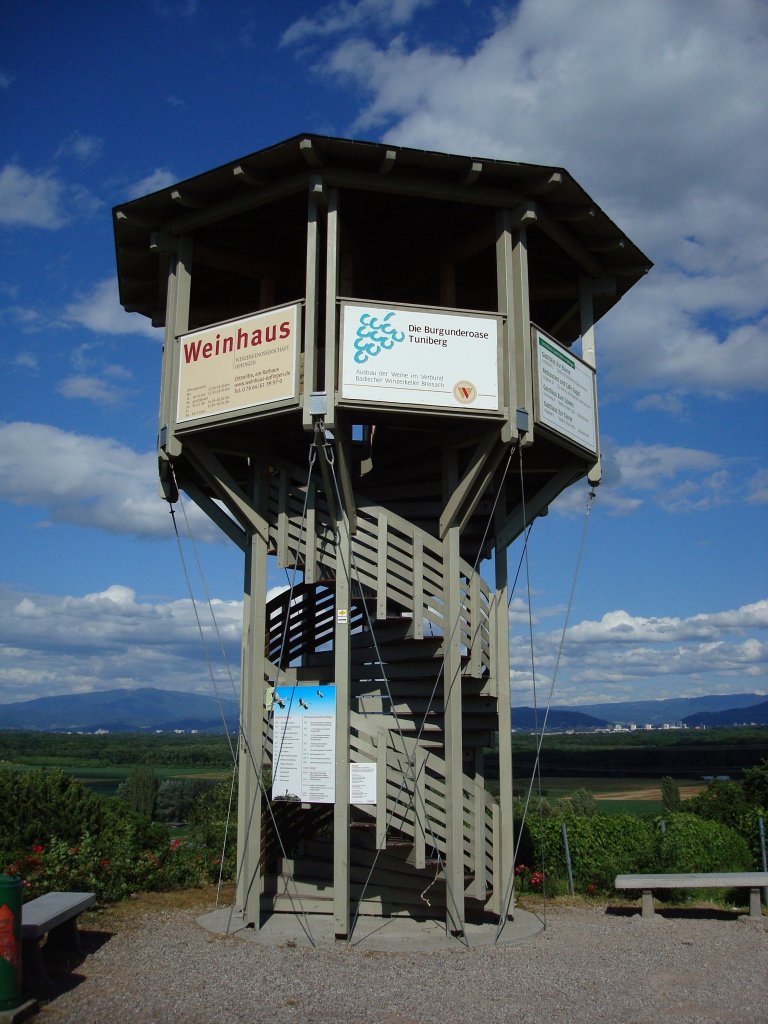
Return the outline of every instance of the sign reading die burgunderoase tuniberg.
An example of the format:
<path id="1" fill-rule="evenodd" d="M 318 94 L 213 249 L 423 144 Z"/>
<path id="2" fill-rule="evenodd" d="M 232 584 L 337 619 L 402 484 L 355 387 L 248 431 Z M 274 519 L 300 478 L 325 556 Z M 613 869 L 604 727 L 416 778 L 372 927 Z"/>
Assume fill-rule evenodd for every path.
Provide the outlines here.
<path id="1" fill-rule="evenodd" d="M 342 309 L 342 357 L 341 400 L 461 409 L 471 411 L 495 412 L 499 410 L 498 353 L 499 317 L 478 314 L 448 313 L 444 311 L 344 303 Z"/>
<path id="2" fill-rule="evenodd" d="M 177 422 L 182 423 L 292 399 L 297 397 L 300 307 L 297 303 L 181 335 L 178 339 L 179 359 Z"/>

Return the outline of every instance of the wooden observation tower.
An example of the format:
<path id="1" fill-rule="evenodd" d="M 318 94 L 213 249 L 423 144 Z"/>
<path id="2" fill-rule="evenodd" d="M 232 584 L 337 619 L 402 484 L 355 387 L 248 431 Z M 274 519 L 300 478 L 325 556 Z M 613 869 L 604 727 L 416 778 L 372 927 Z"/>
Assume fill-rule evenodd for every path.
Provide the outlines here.
<path id="1" fill-rule="evenodd" d="M 459 935 L 475 913 L 509 914 L 513 858 L 507 547 L 574 480 L 599 481 L 594 325 L 649 268 L 651 263 L 563 169 L 301 135 L 113 210 L 121 303 L 165 328 L 158 445 L 162 491 L 171 502 L 182 488 L 245 554 L 239 772 L 237 913 L 258 929 L 262 914 L 277 911 L 332 914 L 335 935 L 346 937 L 357 914 L 439 916 Z M 500 796 L 494 801 L 484 786 L 483 750 L 499 734 Z M 291 588 L 267 602 L 269 565 L 288 568 Z"/>

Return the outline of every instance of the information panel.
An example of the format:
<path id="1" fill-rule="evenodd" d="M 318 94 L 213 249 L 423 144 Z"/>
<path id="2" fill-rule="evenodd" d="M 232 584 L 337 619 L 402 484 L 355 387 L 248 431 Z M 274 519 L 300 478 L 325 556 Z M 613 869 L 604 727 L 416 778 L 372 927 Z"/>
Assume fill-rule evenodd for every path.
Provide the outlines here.
<path id="1" fill-rule="evenodd" d="M 350 793 L 349 800 L 350 804 L 363 805 L 375 804 L 377 800 L 376 790 L 377 776 L 377 763 L 349 762 L 349 775 Z"/>
<path id="2" fill-rule="evenodd" d="M 499 317 L 476 314 L 449 313 L 445 311 L 344 303 L 342 309 L 341 344 L 342 351 L 341 400 L 416 406 L 429 406 L 470 411 L 495 412 L 499 410 L 498 355 Z"/>
<path id="3" fill-rule="evenodd" d="M 335 803 L 335 685 L 285 687 L 275 691 L 273 710 L 273 769 L 272 798 L 292 800 L 308 803 Z"/>
<path id="4" fill-rule="evenodd" d="M 177 420 L 179 424 L 245 409 L 263 406 L 297 397 L 300 318 L 300 304 L 293 304 L 182 335 L 178 338 L 179 360 Z"/>
<path id="5" fill-rule="evenodd" d="M 594 375 L 594 370 L 562 345 L 536 327 L 532 329 L 532 341 L 536 371 L 536 421 L 593 453 L 597 453 L 596 409 Z"/>

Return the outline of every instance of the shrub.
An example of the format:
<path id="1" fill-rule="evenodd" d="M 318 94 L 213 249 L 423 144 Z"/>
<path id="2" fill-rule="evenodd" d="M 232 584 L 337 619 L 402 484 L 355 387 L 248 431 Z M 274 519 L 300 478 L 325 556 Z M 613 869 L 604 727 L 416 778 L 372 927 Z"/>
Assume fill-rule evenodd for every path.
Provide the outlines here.
<path id="1" fill-rule="evenodd" d="M 559 802 L 559 809 L 561 813 L 569 817 L 574 815 L 585 817 L 591 817 L 598 813 L 598 803 L 594 796 L 586 789 L 581 788 L 574 791 L 570 797 L 565 798 Z"/>
<path id="2" fill-rule="evenodd" d="M 658 830 L 652 821 L 630 815 L 612 816 L 597 814 L 589 817 L 568 817 L 566 825 L 575 888 L 580 892 L 613 892 L 615 876 L 620 872 L 644 872 L 656 870 L 658 863 Z M 528 848 L 531 861 L 541 870 L 542 852 L 544 865 L 550 879 L 561 884 L 566 875 L 566 869 L 561 820 L 529 816 L 527 826 L 529 835 Z"/>
<path id="3" fill-rule="evenodd" d="M 744 838 L 733 829 L 716 821 L 706 820 L 694 814 L 679 813 L 666 816 L 666 828 L 660 839 L 660 863 L 663 871 L 673 873 L 751 870 L 753 864 L 749 848 Z"/>
<path id="4" fill-rule="evenodd" d="M 768 758 L 764 758 L 759 763 L 744 771 L 744 780 L 743 789 L 746 800 L 755 807 L 768 808 Z"/>
<path id="5" fill-rule="evenodd" d="M 116 900 L 141 890 L 159 890 L 203 884 L 217 875 L 219 850 L 214 855 L 202 845 L 169 840 L 165 827 L 129 810 L 120 800 L 108 801 L 85 788 L 81 783 L 58 772 L 33 771 L 22 775 L 5 769 L 0 775 L 0 871 L 22 878 L 25 900 L 52 890 L 95 891 L 101 900 Z"/>
<path id="6" fill-rule="evenodd" d="M 738 783 L 727 780 L 713 780 L 701 793 L 685 802 L 684 807 L 685 812 L 694 814 L 709 820 L 733 827 L 737 827 L 741 816 L 749 809 L 749 803 L 742 788 Z"/>
<path id="7" fill-rule="evenodd" d="M 211 869 L 217 877 L 220 856 L 225 846 L 222 870 L 222 878 L 229 879 L 235 877 L 237 854 L 237 790 L 232 791 L 231 781 L 223 781 L 202 794 L 194 804 L 188 818 L 190 840 L 199 847 L 209 852 L 211 863 Z"/>

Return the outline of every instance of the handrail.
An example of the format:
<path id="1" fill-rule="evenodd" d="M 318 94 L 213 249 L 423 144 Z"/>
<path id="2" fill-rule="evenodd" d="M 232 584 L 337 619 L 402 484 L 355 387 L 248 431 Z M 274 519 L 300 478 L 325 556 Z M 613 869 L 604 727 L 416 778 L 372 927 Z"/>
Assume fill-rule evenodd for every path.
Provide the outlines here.
<path id="1" fill-rule="evenodd" d="M 443 559 L 443 543 L 395 513 L 367 502 L 358 496 L 357 529 L 352 538 L 352 556 L 356 580 L 367 596 L 376 597 L 377 618 L 386 617 L 388 607 L 396 613 L 413 615 L 416 639 L 422 635 L 425 620 L 441 632 L 445 633 Z M 312 485 L 308 503 L 306 476 L 298 468 L 287 463 L 276 463 L 269 490 L 270 544 L 282 567 L 300 564 L 307 582 L 334 578 L 336 570 L 335 548 L 332 542 L 333 530 L 326 504 Z M 490 589 L 477 571 L 462 558 L 459 565 L 461 593 L 460 641 L 467 658 L 466 674 L 479 677 L 491 673 L 493 601 Z M 307 653 L 307 626 L 298 615 L 291 615 L 287 647 L 292 651 Z M 323 643 L 328 639 L 327 626 L 317 637 Z M 294 634 L 294 625 L 299 629 L 300 638 Z"/>

